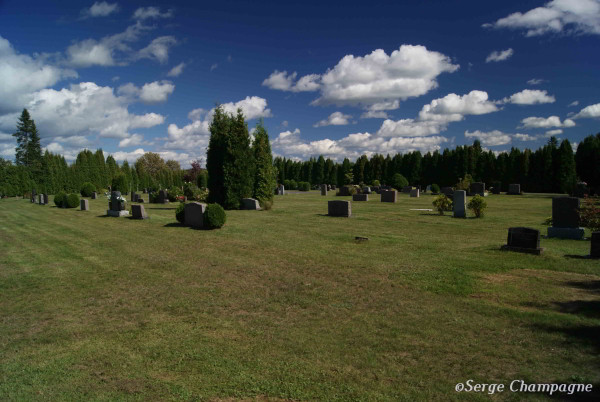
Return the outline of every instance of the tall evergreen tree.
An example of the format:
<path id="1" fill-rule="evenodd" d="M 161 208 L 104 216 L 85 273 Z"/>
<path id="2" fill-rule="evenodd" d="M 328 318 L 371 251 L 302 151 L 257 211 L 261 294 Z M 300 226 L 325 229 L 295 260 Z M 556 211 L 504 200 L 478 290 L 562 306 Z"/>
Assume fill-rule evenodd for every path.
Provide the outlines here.
<path id="1" fill-rule="evenodd" d="M 254 179 L 252 195 L 264 207 L 265 203 L 272 202 L 276 183 L 273 167 L 273 161 L 268 134 L 264 126 L 262 118 L 256 126 L 254 141 L 252 145 L 252 149 L 254 156 L 255 167 L 254 172 Z"/>

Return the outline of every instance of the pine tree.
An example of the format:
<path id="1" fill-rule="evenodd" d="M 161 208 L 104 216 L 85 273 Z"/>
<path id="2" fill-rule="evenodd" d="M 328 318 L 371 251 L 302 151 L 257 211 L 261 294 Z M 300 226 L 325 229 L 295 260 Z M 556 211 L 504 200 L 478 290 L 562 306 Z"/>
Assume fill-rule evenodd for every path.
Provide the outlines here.
<path id="1" fill-rule="evenodd" d="M 225 172 L 224 168 L 226 155 L 228 147 L 228 137 L 230 129 L 231 120 L 224 112 L 221 106 L 217 105 L 214 111 L 213 118 L 209 128 L 211 134 L 207 150 L 207 157 L 206 166 L 208 173 L 208 186 L 209 192 L 208 201 L 211 203 L 217 203 L 223 206 L 225 203 L 226 192 L 225 187 Z"/>
<path id="2" fill-rule="evenodd" d="M 254 142 L 253 141 L 252 149 L 254 156 L 255 167 L 254 171 L 253 198 L 257 199 L 263 208 L 266 203 L 272 202 L 274 191 L 276 185 L 273 167 L 273 161 L 268 134 L 261 119 L 256 126 Z"/>
<path id="3" fill-rule="evenodd" d="M 576 182 L 576 175 L 575 160 L 572 148 L 568 139 L 563 139 L 557 153 L 557 160 L 558 158 L 557 166 L 558 166 L 556 179 L 557 179 L 558 190 L 562 193 L 571 193 L 575 186 Z"/>

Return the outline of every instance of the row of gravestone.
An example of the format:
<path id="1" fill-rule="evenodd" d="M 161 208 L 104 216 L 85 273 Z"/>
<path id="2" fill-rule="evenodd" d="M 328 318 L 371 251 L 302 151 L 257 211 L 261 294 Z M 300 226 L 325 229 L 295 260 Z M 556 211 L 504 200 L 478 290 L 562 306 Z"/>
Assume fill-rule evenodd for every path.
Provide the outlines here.
<path id="1" fill-rule="evenodd" d="M 521 227 L 513 227 L 508 230 L 507 244 L 500 248 L 507 251 L 512 251 L 540 255 L 544 249 L 540 247 L 541 234 L 539 230 L 531 228 Z M 591 238 L 590 251 L 589 258 L 600 259 L 600 232 L 593 232 Z"/>

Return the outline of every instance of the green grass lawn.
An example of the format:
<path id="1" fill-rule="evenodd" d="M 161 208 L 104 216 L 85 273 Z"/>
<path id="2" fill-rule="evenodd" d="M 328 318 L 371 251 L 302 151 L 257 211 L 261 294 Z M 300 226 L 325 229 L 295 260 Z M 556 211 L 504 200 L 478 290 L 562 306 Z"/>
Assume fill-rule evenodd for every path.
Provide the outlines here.
<path id="1" fill-rule="evenodd" d="M 504 392 L 493 395 L 455 392 L 455 384 L 471 379 L 480 383 L 508 383 L 518 379 L 531 383 L 593 383 L 594 395 L 572 395 L 569 400 L 598 400 L 600 383 L 600 261 L 576 257 L 589 254 L 590 242 L 542 238 L 543 255 L 537 256 L 500 251 L 510 226 L 534 227 L 547 234 L 543 223 L 551 214 L 551 195 L 490 195 L 485 219 L 459 219 L 411 209 L 431 207 L 432 195 L 411 198 L 399 193 L 397 204 L 381 203 L 375 193 L 368 202 L 352 202 L 352 218 L 327 217 L 327 201 L 337 197 L 316 193 L 277 195 L 272 211 L 229 211 L 223 229 L 210 231 L 183 228 L 175 221 L 175 205 L 144 204 L 150 220 L 106 217 L 107 199 L 90 200 L 90 212 L 42 206 L 20 199 L 0 199 L 0 400 L 5 401 L 318 401 L 418 401 L 559 400 L 565 396 Z M 355 236 L 369 237 L 369 241 L 355 242 Z"/>

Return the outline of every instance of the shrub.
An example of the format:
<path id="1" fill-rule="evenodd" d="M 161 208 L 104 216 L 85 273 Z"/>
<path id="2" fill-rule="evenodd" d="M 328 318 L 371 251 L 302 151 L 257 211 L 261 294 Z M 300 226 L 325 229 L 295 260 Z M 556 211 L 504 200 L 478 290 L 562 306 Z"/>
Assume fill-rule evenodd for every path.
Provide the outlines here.
<path id="1" fill-rule="evenodd" d="M 580 217 L 582 226 L 587 227 L 593 232 L 596 231 L 600 231 L 600 207 L 596 204 L 598 204 L 600 200 L 597 196 L 593 197 L 585 196 L 584 199 L 584 203 L 580 210 Z"/>
<path id="2" fill-rule="evenodd" d="M 484 213 L 487 206 L 487 201 L 486 203 L 485 198 L 479 195 L 475 195 L 469 202 L 467 206 L 468 208 L 469 209 L 473 211 L 477 219 L 478 218 L 482 218 L 484 217 Z"/>
<path id="3" fill-rule="evenodd" d="M 224 225 L 226 221 L 226 217 L 225 210 L 218 204 L 214 203 L 212 204 L 208 204 L 205 210 L 204 215 L 204 221 L 207 228 L 212 229 L 216 228 L 220 228 Z"/>
<path id="4" fill-rule="evenodd" d="M 66 199 L 66 204 L 68 208 L 75 208 L 79 206 L 80 204 L 80 199 L 78 194 L 74 193 L 70 194 L 69 194 Z"/>
<path id="5" fill-rule="evenodd" d="M 291 189 L 291 181 L 286 179 L 285 181 L 284 179 L 283 185 L 284 183 L 284 188 L 287 189 Z"/>
<path id="6" fill-rule="evenodd" d="M 550 217 L 545 220 L 544 219 L 543 225 L 552 226 L 553 222 L 553 218 L 551 217 Z"/>
<path id="7" fill-rule="evenodd" d="M 259 200 L 260 205 L 263 210 L 271 210 L 273 205 L 273 201 L 271 200 Z"/>
<path id="8" fill-rule="evenodd" d="M 434 193 L 439 193 L 440 191 L 440 187 L 436 184 L 432 184 L 431 187 L 431 191 Z"/>
<path id="9" fill-rule="evenodd" d="M 436 197 L 432 203 L 433 206 L 437 209 L 441 216 L 442 215 L 443 215 L 445 210 L 446 211 L 452 210 L 452 201 L 447 197 L 443 194 L 442 194 L 437 197 Z"/>
<path id="10" fill-rule="evenodd" d="M 167 192 L 167 196 L 170 202 L 174 202 L 179 201 L 179 196 L 183 196 L 183 192 L 180 188 L 176 186 L 172 186 Z"/>
<path id="11" fill-rule="evenodd" d="M 175 212 L 176 218 L 177 221 L 183 224 L 185 220 L 185 203 L 183 202 L 181 202 L 177 208 Z"/>
<path id="12" fill-rule="evenodd" d="M 404 176 L 399 173 L 397 173 L 393 175 L 392 182 L 392 187 L 400 191 L 403 187 L 408 186 L 408 181 Z"/>
<path id="13" fill-rule="evenodd" d="M 193 199 L 194 200 L 198 202 L 204 202 L 207 200 L 209 192 L 208 189 L 200 189 L 196 192 L 195 193 Z"/>
<path id="14" fill-rule="evenodd" d="M 54 202 L 57 207 L 62 207 L 67 205 L 67 196 L 66 192 L 62 191 L 60 191 L 55 195 L 54 200 Z"/>
<path id="15" fill-rule="evenodd" d="M 373 182 L 373 186 L 380 186 L 380 181 L 378 180 L 374 180 Z"/>
<path id="16" fill-rule="evenodd" d="M 149 203 L 156 203 L 158 199 L 158 193 L 156 192 L 149 192 Z"/>
<path id="17" fill-rule="evenodd" d="M 298 185 L 298 190 L 303 191 L 309 191 L 310 189 L 310 183 L 308 182 L 299 182 Z"/>
<path id="18" fill-rule="evenodd" d="M 127 179 L 124 173 L 118 173 L 112 180 L 112 184 L 111 191 L 118 191 L 122 193 L 126 192 L 128 191 L 127 184 Z"/>
<path id="19" fill-rule="evenodd" d="M 202 189 L 206 188 L 207 186 L 207 176 L 206 172 L 201 172 L 197 177 L 197 186 Z"/>
<path id="20" fill-rule="evenodd" d="M 454 185 L 454 189 L 457 190 L 463 190 L 468 192 L 470 185 L 473 180 L 471 175 L 467 174 L 466 174 L 464 178 L 465 179 L 459 179 L 458 183 Z"/>
<path id="21" fill-rule="evenodd" d="M 91 197 L 93 192 L 97 191 L 96 190 L 96 188 L 93 183 L 87 182 L 83 184 L 80 192 L 82 197 Z"/>
<path id="22" fill-rule="evenodd" d="M 290 185 L 289 189 L 292 190 L 297 190 L 298 188 L 298 182 L 297 182 L 294 180 L 290 180 L 289 187 Z"/>
<path id="23" fill-rule="evenodd" d="M 357 190 L 356 187 L 352 186 L 349 186 L 348 193 L 351 196 L 357 194 Z"/>

